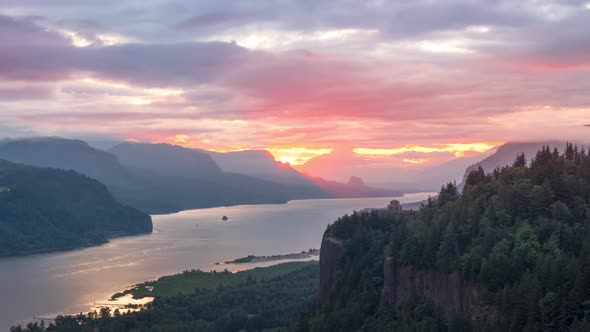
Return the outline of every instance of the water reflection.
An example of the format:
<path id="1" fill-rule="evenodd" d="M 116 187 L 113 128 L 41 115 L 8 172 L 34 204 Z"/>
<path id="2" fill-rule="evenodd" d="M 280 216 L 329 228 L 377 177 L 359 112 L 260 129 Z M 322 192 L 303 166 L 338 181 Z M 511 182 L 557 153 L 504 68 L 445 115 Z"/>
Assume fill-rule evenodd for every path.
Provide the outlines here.
<path id="1" fill-rule="evenodd" d="M 30 321 L 32 316 L 53 317 L 60 313 L 76 313 L 89 311 L 94 302 L 104 302 L 113 294 L 142 281 L 155 279 L 160 276 L 198 268 L 206 271 L 222 268 L 214 264 L 253 254 L 258 256 L 293 253 L 319 247 L 322 235 L 327 225 L 346 213 L 368 207 L 385 206 L 391 198 L 367 199 L 302 200 L 280 205 L 262 205 L 223 207 L 188 211 L 167 215 L 154 216 L 154 234 L 120 238 L 102 246 L 73 251 L 0 260 L 0 330 L 6 330 L 12 323 Z M 416 194 L 398 199 L 403 203 L 424 199 L 429 194 Z M 240 264 L 222 267 L 232 271 L 241 270 L 252 266 Z M 229 221 L 218 220 L 224 215 L 229 217 Z M 275 262 L 264 262 L 255 265 L 271 265 Z"/>

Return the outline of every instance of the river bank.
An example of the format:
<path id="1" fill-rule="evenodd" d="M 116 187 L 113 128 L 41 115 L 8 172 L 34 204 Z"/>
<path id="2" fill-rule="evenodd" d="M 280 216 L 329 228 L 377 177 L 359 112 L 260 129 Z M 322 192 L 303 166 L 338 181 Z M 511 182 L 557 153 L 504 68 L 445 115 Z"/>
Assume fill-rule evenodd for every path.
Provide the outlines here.
<path id="1" fill-rule="evenodd" d="M 106 302 L 114 294 L 139 283 L 187 270 L 198 269 L 205 271 L 227 269 L 232 272 L 276 264 L 272 261 L 237 264 L 215 264 L 234 258 L 244 257 L 245 254 L 263 255 L 276 252 L 280 247 L 283 254 L 300 252 L 304 248 L 318 248 L 327 225 L 345 214 L 367 207 L 387 205 L 391 199 L 396 199 L 403 203 L 422 200 L 430 193 L 394 198 L 311 200 L 292 201 L 287 204 L 271 205 L 249 205 L 193 210 L 167 215 L 152 216 L 155 228 L 152 234 L 118 238 L 104 245 L 73 251 L 4 259 L 0 259 L 0 293 L 6 301 L 0 301 L 0 331 L 8 330 L 11 325 L 27 323 L 33 317 L 54 317 L 59 314 L 87 312 L 96 303 Z M 232 222 L 219 222 L 215 220 L 224 215 L 231 217 Z"/>
<path id="2" fill-rule="evenodd" d="M 224 264 L 235 264 L 254 263 L 274 261 L 291 260 L 297 260 L 306 259 L 314 257 L 319 257 L 320 249 L 310 249 L 307 251 L 302 251 L 299 253 L 295 253 L 279 255 L 265 256 L 260 256 L 250 255 L 230 261 L 225 261 Z"/>

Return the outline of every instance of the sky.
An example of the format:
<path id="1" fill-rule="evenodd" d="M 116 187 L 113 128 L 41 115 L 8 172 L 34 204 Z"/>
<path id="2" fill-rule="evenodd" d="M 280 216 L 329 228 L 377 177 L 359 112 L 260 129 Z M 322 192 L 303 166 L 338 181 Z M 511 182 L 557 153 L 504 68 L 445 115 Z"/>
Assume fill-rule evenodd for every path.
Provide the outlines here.
<path id="1" fill-rule="evenodd" d="M 590 133 L 590 81 L 590 1 L 559 0 L 487 1 L 272 0 L 260 1 L 202 0 L 82 1 L 1 0 L 0 5 L 0 131 L 4 137 L 57 136 L 89 139 L 163 142 L 218 151 L 268 149 L 277 159 L 305 168 L 316 156 L 331 157 L 344 170 L 349 163 L 359 162 L 373 169 L 401 169 L 432 166 L 457 159 L 475 157 L 507 141 L 562 140 L 586 140 Z"/>

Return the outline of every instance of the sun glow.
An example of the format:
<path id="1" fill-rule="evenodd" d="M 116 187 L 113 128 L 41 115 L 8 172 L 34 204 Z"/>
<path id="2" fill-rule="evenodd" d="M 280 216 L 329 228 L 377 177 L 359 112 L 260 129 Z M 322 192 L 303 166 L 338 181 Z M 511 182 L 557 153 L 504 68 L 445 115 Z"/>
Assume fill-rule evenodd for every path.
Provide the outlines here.
<path id="1" fill-rule="evenodd" d="M 95 90 L 102 94 L 103 99 L 117 103 L 131 105 L 148 105 L 157 102 L 162 102 L 181 99 L 185 91 L 181 89 L 165 88 L 146 88 L 132 85 L 116 81 L 95 78 L 89 77 L 76 80 L 76 82 Z"/>
<path id="2" fill-rule="evenodd" d="M 425 163 L 429 160 L 427 159 L 421 159 L 409 158 L 405 158 L 401 160 L 405 163 L 416 164 L 420 164 Z"/>
<path id="3" fill-rule="evenodd" d="M 300 147 L 294 147 L 292 148 L 267 148 L 266 150 L 270 152 L 277 161 L 294 165 L 300 165 L 305 164 L 309 160 L 315 157 L 326 154 L 332 152 L 332 149 L 312 149 Z"/>
<path id="4" fill-rule="evenodd" d="M 485 142 L 483 143 L 470 143 L 442 144 L 438 144 L 430 146 L 410 145 L 406 145 L 400 148 L 385 149 L 375 148 L 356 148 L 353 150 L 356 154 L 372 156 L 386 156 L 397 155 L 410 152 L 429 153 L 444 152 L 453 154 L 457 157 L 464 156 L 465 152 L 472 151 L 482 153 L 502 144 L 501 142 Z M 415 158 L 410 160 L 416 160 Z"/>
<path id="5" fill-rule="evenodd" d="M 183 145 L 188 143 L 190 138 L 188 135 L 180 134 L 179 134 L 174 136 L 173 141 L 176 145 L 177 144 Z"/>
<path id="6" fill-rule="evenodd" d="M 89 40 L 83 37 L 77 33 L 73 31 L 63 31 L 62 33 L 71 40 L 73 46 L 83 48 L 81 47 L 86 47 L 92 44 L 92 41 Z"/>
<path id="7" fill-rule="evenodd" d="M 229 31 L 225 34 L 212 36 L 209 40 L 235 42 L 241 46 L 253 49 L 274 49 L 284 47 L 298 43 L 315 41 L 324 42 L 336 42 L 354 39 L 362 39 L 367 38 L 380 32 L 375 29 L 347 29 L 321 30 L 309 33 L 280 31 L 272 29 L 264 29 L 256 28 L 254 29 L 242 29 Z"/>

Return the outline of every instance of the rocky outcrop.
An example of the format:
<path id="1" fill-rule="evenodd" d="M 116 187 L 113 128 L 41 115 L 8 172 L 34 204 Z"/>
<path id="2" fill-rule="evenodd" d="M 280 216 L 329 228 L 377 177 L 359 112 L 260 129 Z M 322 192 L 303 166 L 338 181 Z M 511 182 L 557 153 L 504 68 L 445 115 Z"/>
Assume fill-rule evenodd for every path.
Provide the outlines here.
<path id="1" fill-rule="evenodd" d="M 344 252 L 343 242 L 335 238 L 324 235 L 321 246 L 320 253 L 320 286 L 317 300 L 318 304 L 324 303 L 333 289 L 337 279 L 337 269 L 338 263 Z"/>
<path id="2" fill-rule="evenodd" d="M 471 322 L 479 322 L 494 318 L 494 309 L 490 306 L 485 305 L 484 298 L 486 292 L 484 288 L 472 282 L 467 281 L 458 273 L 448 273 L 432 270 L 422 270 L 408 266 L 399 266 L 392 257 L 386 257 L 384 263 L 384 285 L 382 292 L 381 301 L 383 305 L 389 305 L 396 308 L 412 299 L 418 298 L 433 303 L 438 314 L 447 320 L 458 315 Z"/>
<path id="3" fill-rule="evenodd" d="M 393 257 L 386 256 L 383 265 L 383 287 L 381 291 L 381 305 L 390 307 L 395 310 L 412 300 L 424 301 L 433 304 L 436 316 L 447 321 L 460 317 L 475 326 L 480 322 L 496 320 L 496 311 L 493 306 L 486 304 L 487 290 L 479 284 L 465 279 L 460 273 L 448 273 L 430 269 L 421 269 L 411 266 L 403 266 L 396 263 Z M 325 232 L 320 251 L 320 285 L 317 300 L 317 304 L 321 306 L 329 301 L 330 294 L 336 291 L 337 283 L 347 275 L 340 275 L 339 263 L 345 251 L 344 242 Z"/>

